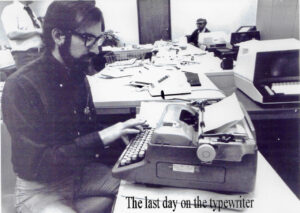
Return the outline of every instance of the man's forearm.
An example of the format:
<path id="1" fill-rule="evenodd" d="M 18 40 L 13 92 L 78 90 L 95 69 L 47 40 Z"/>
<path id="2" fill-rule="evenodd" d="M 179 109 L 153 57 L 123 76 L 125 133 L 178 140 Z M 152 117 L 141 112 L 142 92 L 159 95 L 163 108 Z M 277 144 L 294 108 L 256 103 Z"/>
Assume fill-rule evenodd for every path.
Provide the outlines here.
<path id="1" fill-rule="evenodd" d="M 14 31 L 7 34 L 9 35 L 7 35 L 10 40 L 21 40 L 29 38 L 34 36 L 37 35 L 41 34 L 41 30 L 17 30 L 19 31 Z"/>

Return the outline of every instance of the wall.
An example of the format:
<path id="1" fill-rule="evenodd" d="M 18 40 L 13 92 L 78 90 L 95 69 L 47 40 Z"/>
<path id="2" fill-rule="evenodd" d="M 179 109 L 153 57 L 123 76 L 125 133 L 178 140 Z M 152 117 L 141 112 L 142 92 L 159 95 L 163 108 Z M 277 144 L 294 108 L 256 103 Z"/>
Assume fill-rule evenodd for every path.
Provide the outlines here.
<path id="1" fill-rule="evenodd" d="M 199 18 L 206 18 L 208 22 L 207 28 L 212 31 L 224 31 L 229 34 L 232 32 L 237 30 L 240 26 L 245 25 L 256 25 L 256 18 L 257 0 L 171 0 L 171 16 L 172 34 L 172 38 L 175 39 L 185 35 L 190 34 L 196 29 L 196 20 Z"/>
<path id="2" fill-rule="evenodd" d="M 257 0 L 171 0 L 171 30 L 172 39 L 175 39 L 184 35 L 189 34 L 195 29 L 195 22 L 197 18 L 202 17 L 207 18 L 208 22 L 207 28 L 213 31 L 218 31 L 220 30 L 229 33 L 236 30 L 240 25 L 255 25 L 256 21 L 256 12 Z M 106 24 L 106 29 L 110 29 L 117 31 L 122 41 L 128 44 L 139 44 L 138 27 L 137 2 L 139 0 L 96 0 L 96 5 L 102 10 Z M 48 5 L 49 5 L 52 0 L 39 0 L 32 3 L 32 8 L 38 16 L 44 16 Z M 7 41 L 1 23 L 0 26 L 0 44 Z M 0 12 L 1 14 L 3 7 L 12 1 L 1 1 L 0 2 Z"/>
<path id="3" fill-rule="evenodd" d="M 171 31 L 172 39 L 176 39 L 183 36 L 191 33 L 196 27 L 195 22 L 198 17 L 205 17 L 208 21 L 208 28 L 213 31 L 224 31 L 227 33 L 231 33 L 237 29 L 242 25 L 256 25 L 256 18 L 257 0 L 171 0 L 170 4 L 171 10 Z M 106 23 L 106 28 L 118 31 L 123 41 L 130 44 L 139 42 L 138 33 L 137 0 L 96 0 L 98 6 L 103 12 Z"/>
<path id="4" fill-rule="evenodd" d="M 102 10 L 105 21 L 106 30 L 110 29 L 117 32 L 122 42 L 129 44 L 139 44 L 138 22 L 137 5 L 137 0 L 96 0 L 96 5 Z"/>
<path id="5" fill-rule="evenodd" d="M 261 32 L 261 40 L 271 39 L 292 38 L 300 39 L 299 38 L 299 0 L 258 0 L 257 17 L 257 25 Z"/>

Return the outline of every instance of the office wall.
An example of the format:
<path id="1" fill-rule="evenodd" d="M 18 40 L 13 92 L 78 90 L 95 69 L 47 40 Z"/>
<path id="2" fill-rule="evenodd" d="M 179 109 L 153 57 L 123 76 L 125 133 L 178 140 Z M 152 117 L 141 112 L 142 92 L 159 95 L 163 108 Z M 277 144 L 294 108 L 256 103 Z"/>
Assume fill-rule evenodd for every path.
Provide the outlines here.
<path id="1" fill-rule="evenodd" d="M 261 40 L 273 39 L 290 38 L 294 38 L 299 39 L 299 0 L 258 0 L 257 17 L 257 24 L 258 28 L 261 32 Z"/>
<path id="2" fill-rule="evenodd" d="M 207 26 L 210 30 L 217 31 L 221 30 L 229 33 L 236 30 L 241 25 L 256 25 L 256 12 L 257 0 L 171 0 L 171 29 L 172 39 L 175 39 L 184 35 L 189 34 L 195 29 L 195 22 L 197 18 L 202 17 L 207 18 L 208 22 Z M 96 0 L 96 4 L 103 12 L 106 24 L 106 29 L 110 29 L 117 31 L 122 41 L 128 44 L 139 44 L 137 2 L 139 0 Z M 31 6 L 38 16 L 44 16 L 48 5 L 53 1 L 51 0 L 37 0 Z M 2 28 L 2 23 L 0 23 L 0 44 L 8 42 Z M 0 2 L 0 14 L 4 6 L 10 3 L 11 1 L 1 1 Z"/>
<path id="3" fill-rule="evenodd" d="M 208 22 L 207 28 L 212 31 L 224 31 L 229 34 L 230 33 L 237 30 L 240 26 L 245 25 L 256 25 L 256 20 L 257 0 L 171 0 L 171 15 L 172 37 L 174 39 L 192 33 L 192 31 L 196 29 L 196 20 L 199 18 L 206 18 Z"/>
<path id="4" fill-rule="evenodd" d="M 196 27 L 195 22 L 198 17 L 205 17 L 208 21 L 208 28 L 213 31 L 224 31 L 228 33 L 236 30 L 240 25 L 256 25 L 256 18 L 257 0 L 171 0 L 170 4 L 171 10 L 171 30 L 172 40 L 191 33 Z M 106 28 L 118 31 L 123 41 L 130 44 L 135 44 L 139 43 L 138 34 L 137 0 L 96 0 L 96 4 L 103 12 L 106 23 Z"/>
<path id="5" fill-rule="evenodd" d="M 111 30 L 118 32 L 118 36 L 120 37 L 121 41 L 127 44 L 138 44 L 139 42 L 138 21 L 137 4 L 137 0 L 96 0 L 96 5 L 102 10 L 105 21 L 106 30 L 112 29 Z"/>

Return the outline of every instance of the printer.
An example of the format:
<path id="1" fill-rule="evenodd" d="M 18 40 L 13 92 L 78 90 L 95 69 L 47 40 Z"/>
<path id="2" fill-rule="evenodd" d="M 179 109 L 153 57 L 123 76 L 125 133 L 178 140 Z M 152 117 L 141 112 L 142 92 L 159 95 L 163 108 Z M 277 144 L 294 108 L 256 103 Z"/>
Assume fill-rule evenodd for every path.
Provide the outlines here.
<path id="1" fill-rule="evenodd" d="M 279 39 L 275 40 L 267 40 L 261 41 L 253 40 L 241 43 L 234 71 L 235 86 L 243 92 L 253 100 L 261 104 L 283 104 L 300 103 L 300 92 L 299 59 L 300 41 L 295 39 Z"/>
<path id="2" fill-rule="evenodd" d="M 215 49 L 214 54 L 215 56 L 221 58 L 219 59 L 230 58 L 236 60 L 239 49 L 239 48 L 238 44 L 242 42 L 247 41 L 253 39 L 260 40 L 260 33 L 261 32 L 257 31 L 256 26 L 240 26 L 236 31 L 231 33 L 230 40 L 231 48 L 227 47 L 222 47 Z"/>
<path id="3" fill-rule="evenodd" d="M 201 48 L 201 44 L 205 46 L 207 51 L 212 52 L 214 51 L 214 49 L 222 47 L 226 47 L 226 43 L 227 36 L 225 32 L 221 31 L 216 31 L 214 32 L 200 33 L 198 39 L 198 44 Z"/>
<path id="4" fill-rule="evenodd" d="M 204 100 L 200 102 L 189 104 L 167 104 L 156 127 L 154 128 L 145 129 L 142 133 L 138 134 L 126 148 L 113 168 L 112 173 L 114 177 L 138 183 L 153 185 L 158 185 L 200 189 L 229 193 L 246 193 L 251 192 L 254 188 L 255 184 L 257 160 L 257 149 L 254 130 L 253 126 L 245 110 L 243 110 L 243 119 L 236 123 L 227 131 L 212 131 L 204 132 L 206 112 L 207 107 L 214 104 L 219 100 Z M 236 130 L 240 128 L 243 129 L 242 133 Z"/>

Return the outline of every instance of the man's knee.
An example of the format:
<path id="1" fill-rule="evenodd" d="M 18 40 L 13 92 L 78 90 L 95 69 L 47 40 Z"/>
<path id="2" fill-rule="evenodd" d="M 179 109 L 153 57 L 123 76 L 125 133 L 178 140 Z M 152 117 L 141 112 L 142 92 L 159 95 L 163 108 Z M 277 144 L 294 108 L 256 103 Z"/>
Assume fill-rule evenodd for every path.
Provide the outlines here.
<path id="1" fill-rule="evenodd" d="M 88 166 L 85 170 L 80 184 L 80 188 L 77 193 L 75 197 L 75 198 L 79 198 L 92 197 L 92 196 L 97 197 L 113 197 L 117 194 L 120 182 L 120 180 L 113 177 L 112 178 L 111 170 L 110 168 L 100 163 L 96 163 Z"/>
<path id="2" fill-rule="evenodd" d="M 78 213 L 75 210 L 68 206 L 61 203 L 55 202 L 57 203 L 53 203 L 44 208 L 41 212 L 42 213 L 55 213 L 53 212 L 58 213 Z"/>
<path id="3" fill-rule="evenodd" d="M 90 197 L 86 198 L 80 199 L 75 202 L 75 206 L 78 212 L 79 213 L 110 213 L 111 211 L 114 200 L 112 198 L 108 197 Z"/>

